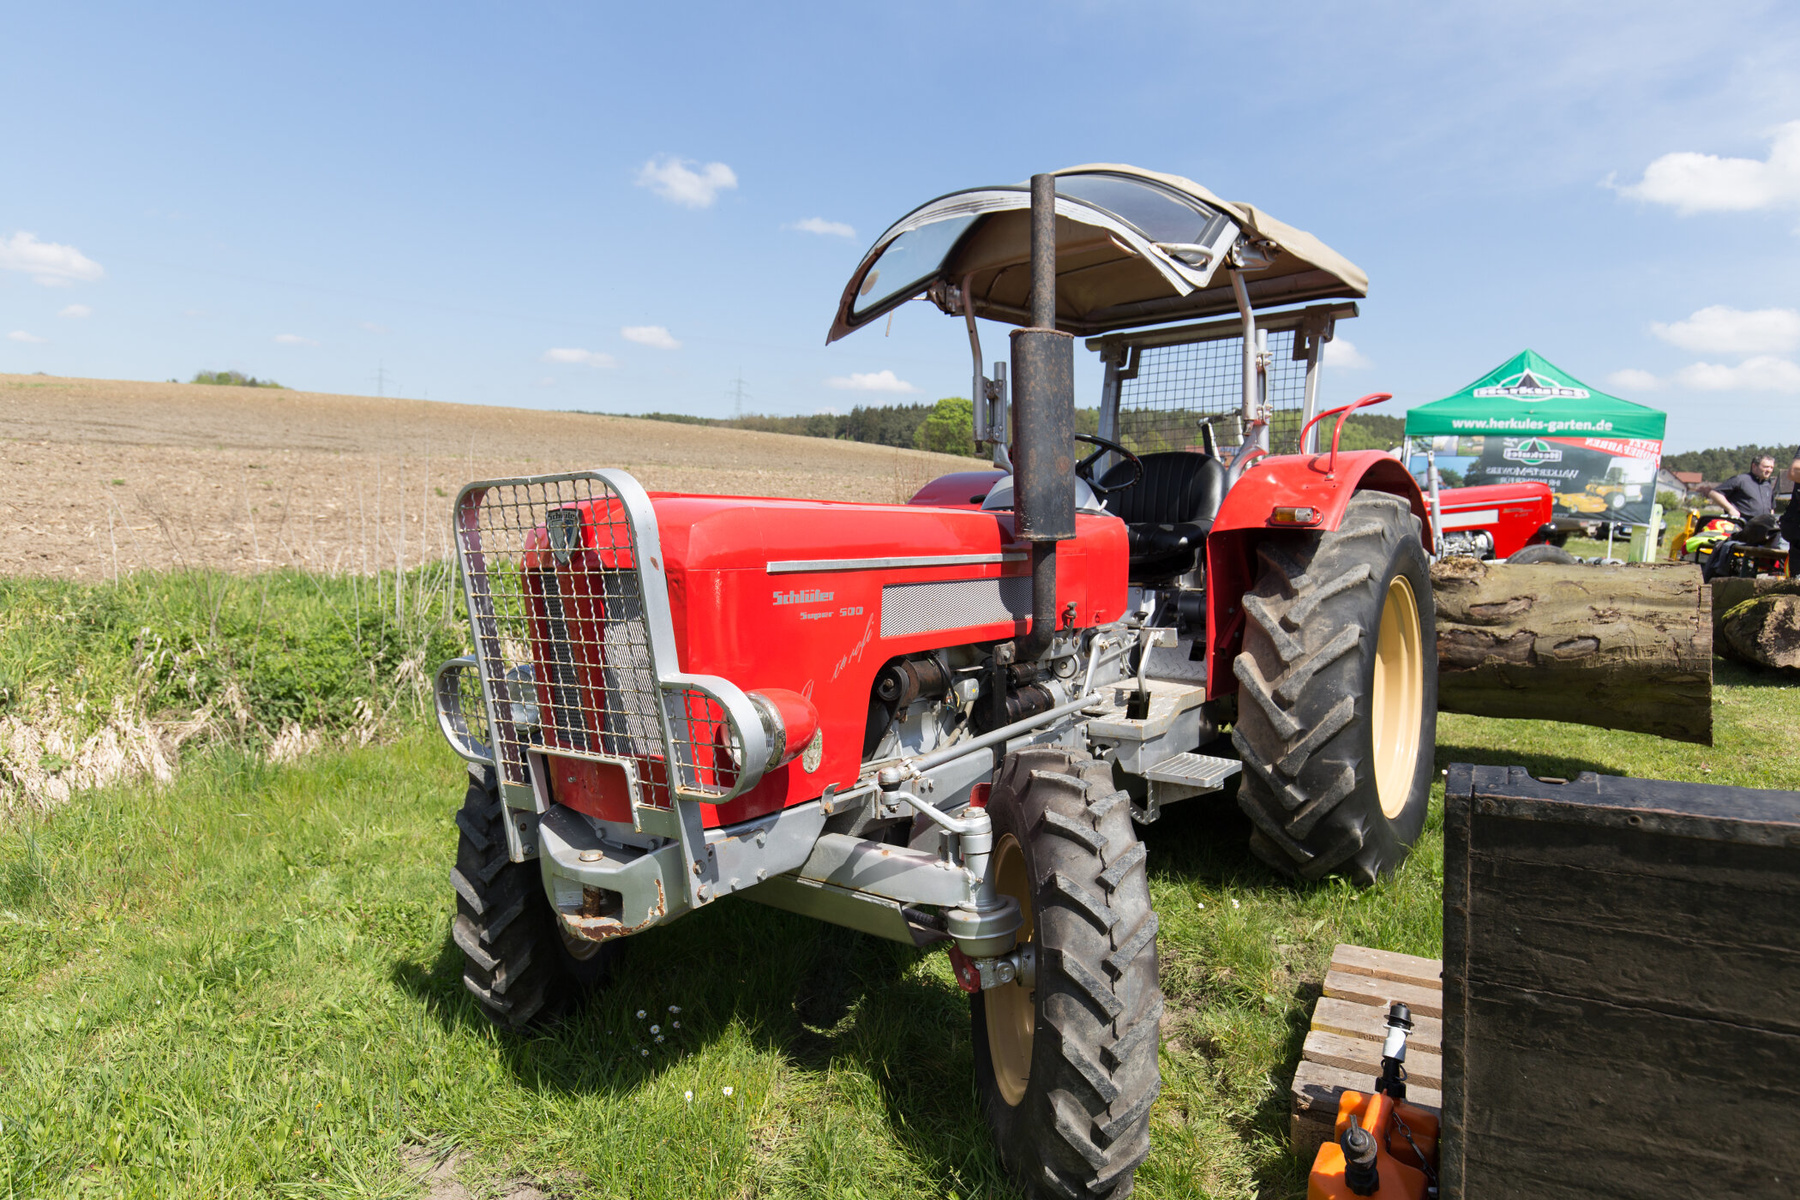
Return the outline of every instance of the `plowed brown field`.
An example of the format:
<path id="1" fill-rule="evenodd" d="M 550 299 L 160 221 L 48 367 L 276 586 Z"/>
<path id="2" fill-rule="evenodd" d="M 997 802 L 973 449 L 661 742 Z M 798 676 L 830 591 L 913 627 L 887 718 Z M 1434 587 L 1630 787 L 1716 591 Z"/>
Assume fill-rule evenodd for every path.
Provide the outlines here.
<path id="1" fill-rule="evenodd" d="M 943 471 L 976 467 L 972 460 L 854 443 L 604 416 L 277 390 L 0 374 L 0 572 L 99 579 L 140 568 L 207 566 L 242 572 L 285 565 L 340 572 L 414 565 L 447 552 L 449 499 L 470 479 L 606 466 L 627 469 L 648 489 L 893 502 Z"/>

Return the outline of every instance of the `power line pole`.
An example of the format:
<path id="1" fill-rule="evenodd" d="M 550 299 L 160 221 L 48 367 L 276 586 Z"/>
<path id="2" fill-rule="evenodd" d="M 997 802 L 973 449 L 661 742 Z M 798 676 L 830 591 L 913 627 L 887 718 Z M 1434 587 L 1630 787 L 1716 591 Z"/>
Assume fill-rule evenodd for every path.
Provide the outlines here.
<path id="1" fill-rule="evenodd" d="M 378 397 L 384 397 L 385 393 L 385 386 L 387 375 L 385 371 L 384 362 L 378 360 L 378 369 L 375 376 Z"/>
<path id="2" fill-rule="evenodd" d="M 744 414 L 744 402 L 746 398 L 751 398 L 745 390 L 744 381 L 740 367 L 737 376 L 734 381 L 734 388 L 729 394 L 733 396 L 735 401 L 734 412 L 734 419 L 741 419 Z"/>

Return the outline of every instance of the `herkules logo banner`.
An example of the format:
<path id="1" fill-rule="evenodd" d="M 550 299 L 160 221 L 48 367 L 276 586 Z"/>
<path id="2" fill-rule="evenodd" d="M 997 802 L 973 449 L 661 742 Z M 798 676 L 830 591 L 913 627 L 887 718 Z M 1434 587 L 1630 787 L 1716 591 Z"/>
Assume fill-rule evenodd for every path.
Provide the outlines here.
<path id="1" fill-rule="evenodd" d="M 1502 454 L 1505 459 L 1523 463 L 1529 466 L 1536 466 L 1546 462 L 1560 462 L 1563 457 L 1562 451 L 1544 440 L 1533 438 L 1506 447 Z"/>
<path id="2" fill-rule="evenodd" d="M 1451 486 L 1540 481 L 1552 490 L 1555 516 L 1583 521 L 1640 524 L 1647 522 L 1655 491 L 1656 456 L 1644 452 L 1645 443 L 1601 438 L 1513 438 L 1489 436 L 1438 439 L 1436 462 Z M 1422 468 L 1422 459 L 1415 455 L 1414 470 Z"/>
<path id="3" fill-rule="evenodd" d="M 1592 395 L 1587 388 L 1559 384 L 1540 377 L 1528 369 L 1513 376 L 1503 379 L 1497 384 L 1473 389 L 1472 396 L 1479 398 L 1505 397 L 1525 401 L 1533 401 L 1552 398 L 1587 399 Z"/>

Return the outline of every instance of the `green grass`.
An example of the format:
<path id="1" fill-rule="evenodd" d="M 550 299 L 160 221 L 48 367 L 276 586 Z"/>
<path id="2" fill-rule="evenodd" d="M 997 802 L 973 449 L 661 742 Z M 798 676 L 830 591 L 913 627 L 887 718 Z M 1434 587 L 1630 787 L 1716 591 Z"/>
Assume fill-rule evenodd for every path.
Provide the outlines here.
<path id="1" fill-rule="evenodd" d="M 355 732 L 362 741 L 425 712 L 432 671 L 440 660 L 462 652 L 467 638 L 443 563 L 400 574 L 330 576 L 282 570 L 244 578 L 208 571 L 132 574 L 115 583 L 85 584 L 53 579 L 0 578 L 0 719 L 59 734 L 64 752 L 47 755 L 0 739 L 0 813 L 43 792 L 45 779 L 75 766 L 83 744 L 105 730 L 128 737 L 151 722 L 198 742 L 262 748 L 290 725 L 329 737 Z"/>
<path id="2" fill-rule="evenodd" d="M 192 757 L 173 784 L 112 787 L 0 828 L 0 1197 L 422 1195 L 401 1154 L 416 1148 L 462 1156 L 461 1176 L 478 1187 L 526 1177 L 573 1196 L 772 1197 L 1006 1196 L 975 1100 L 966 1006 L 942 954 L 925 954 L 741 901 L 718 905 L 632 940 L 619 983 L 557 1029 L 526 1039 L 495 1034 L 461 990 L 447 881 L 464 772 L 435 734 L 413 721 L 393 745 L 324 751 L 295 766 L 276 766 L 229 742 Z M 1441 952 L 1441 790 L 1424 838 L 1396 877 L 1361 893 L 1340 883 L 1301 889 L 1277 879 L 1246 853 L 1247 825 L 1229 798 L 1180 805 L 1147 831 L 1168 1009 L 1152 1155 L 1138 1175 L 1143 1197 L 1301 1195 L 1304 1175 L 1287 1150 L 1287 1087 L 1332 946 L 1341 940 L 1428 955 Z M 1719 662 L 1716 748 L 1546 723 L 1442 717 L 1437 760 L 1522 764 L 1539 774 L 1609 773 L 1800 789 L 1790 732 L 1800 721 L 1800 691 Z"/>

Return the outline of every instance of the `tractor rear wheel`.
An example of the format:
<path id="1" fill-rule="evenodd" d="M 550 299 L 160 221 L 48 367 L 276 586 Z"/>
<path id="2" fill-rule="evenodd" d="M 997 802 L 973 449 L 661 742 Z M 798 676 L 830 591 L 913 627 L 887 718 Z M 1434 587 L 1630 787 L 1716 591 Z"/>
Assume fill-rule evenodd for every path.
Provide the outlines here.
<path id="1" fill-rule="evenodd" d="M 595 943 L 566 937 L 550 904 L 537 862 L 511 863 L 504 825 L 505 813 L 492 768 L 473 768 L 464 803 L 454 819 L 459 829 L 457 860 L 450 879 L 457 896 L 457 912 L 452 929 L 453 939 L 464 955 L 463 983 L 487 1018 L 503 1028 L 519 1031 L 561 1014 L 584 994 L 606 982 L 622 948 L 619 942 Z"/>
<path id="2" fill-rule="evenodd" d="M 1144 851 L 1131 822 L 1129 798 L 1115 786 L 1109 765 L 1047 747 L 1009 756 L 989 796 L 995 843 L 991 868 L 1000 890 L 1018 900 L 1024 920 L 1019 941 L 1035 952 L 1035 978 L 982 991 L 971 997 L 977 1081 L 1001 1162 L 1029 1194 L 1082 1200 L 1129 1195 L 1135 1169 L 1149 1152 L 1149 1110 L 1159 1090 L 1158 1025 L 1162 1011 L 1155 945 L 1157 919 L 1149 904 Z"/>
<path id="3" fill-rule="evenodd" d="M 1400 866 L 1422 829 L 1428 807 L 1435 748 L 1438 673 L 1431 584 L 1417 519 L 1403 498 L 1370 490 L 1352 497 L 1339 530 L 1266 539 L 1257 549 L 1260 566 L 1255 587 L 1242 599 L 1247 619 L 1242 651 L 1233 665 L 1241 690 L 1233 739 L 1244 764 L 1238 802 L 1255 824 L 1251 847 L 1260 858 L 1287 874 L 1313 880 L 1338 871 L 1365 885 Z"/>

